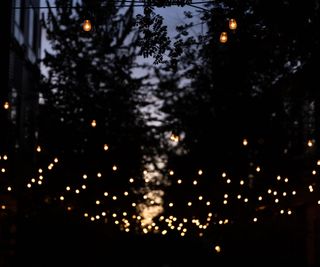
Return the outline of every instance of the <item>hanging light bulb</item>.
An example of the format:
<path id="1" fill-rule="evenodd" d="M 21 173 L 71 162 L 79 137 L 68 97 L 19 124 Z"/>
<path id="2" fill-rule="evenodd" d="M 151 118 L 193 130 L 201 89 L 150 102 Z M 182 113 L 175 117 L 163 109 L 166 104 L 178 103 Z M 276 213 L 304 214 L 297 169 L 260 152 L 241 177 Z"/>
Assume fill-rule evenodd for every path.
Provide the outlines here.
<path id="1" fill-rule="evenodd" d="M 88 32 L 91 31 L 92 27 L 91 21 L 86 19 L 83 24 L 83 26 L 82 26 L 84 31 Z"/>
<path id="2" fill-rule="evenodd" d="M 9 109 L 10 105 L 9 106 L 9 102 L 5 102 L 3 106 L 5 110 L 6 108 L 6 110 Z"/>
<path id="3" fill-rule="evenodd" d="M 96 124 L 96 120 L 92 120 L 91 125 L 93 128 L 96 127 L 97 123 Z"/>
<path id="4" fill-rule="evenodd" d="M 220 42 L 222 43 L 226 43 L 228 39 L 227 32 L 222 32 L 220 35 Z"/>
<path id="5" fill-rule="evenodd" d="M 236 30 L 237 28 L 237 23 L 235 19 L 230 19 L 229 22 L 229 29 L 232 30 Z"/>

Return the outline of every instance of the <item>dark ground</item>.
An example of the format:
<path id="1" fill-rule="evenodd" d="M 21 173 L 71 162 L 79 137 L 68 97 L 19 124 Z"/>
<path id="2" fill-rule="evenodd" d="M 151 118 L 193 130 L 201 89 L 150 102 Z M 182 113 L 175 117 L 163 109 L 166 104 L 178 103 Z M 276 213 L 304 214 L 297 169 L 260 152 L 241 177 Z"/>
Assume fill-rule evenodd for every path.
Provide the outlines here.
<path id="1" fill-rule="evenodd" d="M 111 227 L 106 224 L 99 224 L 87 222 L 79 222 L 79 218 L 74 218 L 69 215 L 55 214 L 47 212 L 26 219 L 20 227 L 20 231 L 18 235 L 18 253 L 15 258 L 18 262 L 18 266 L 41 267 L 74 266 L 80 267 L 121 266 L 144 267 L 221 266 L 304 266 L 303 233 L 295 226 L 267 224 L 263 225 L 248 225 L 244 226 L 236 225 L 214 229 L 204 238 L 191 239 L 186 237 L 151 235 L 121 234 L 118 228 Z M 218 254 L 213 249 L 217 243 L 221 246 L 222 252 Z"/>

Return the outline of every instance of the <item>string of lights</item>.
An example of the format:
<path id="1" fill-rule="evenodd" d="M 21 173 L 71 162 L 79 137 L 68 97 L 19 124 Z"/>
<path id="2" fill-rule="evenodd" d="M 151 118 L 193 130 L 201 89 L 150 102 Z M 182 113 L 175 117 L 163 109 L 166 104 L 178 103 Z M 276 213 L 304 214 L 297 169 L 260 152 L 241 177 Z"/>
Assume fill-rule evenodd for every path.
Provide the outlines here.
<path id="1" fill-rule="evenodd" d="M 262 217 L 259 214 L 266 209 L 273 209 L 278 215 L 293 215 L 293 204 L 298 195 L 303 195 L 306 193 L 313 193 L 318 190 L 316 180 L 299 190 L 295 189 L 293 185 L 290 186 L 290 178 L 279 175 L 275 177 L 273 185 L 260 192 L 256 192 L 254 197 L 247 196 L 245 188 L 249 189 L 249 182 L 244 179 L 238 179 L 230 177 L 225 171 L 221 173 L 221 183 L 227 186 L 238 182 L 238 191 L 232 190 L 222 192 L 220 200 L 216 198 L 213 203 L 212 197 L 201 194 L 197 196 L 190 196 L 183 202 L 187 212 L 192 217 L 184 216 L 180 217 L 172 214 L 175 207 L 181 208 L 181 203 L 176 203 L 172 201 L 168 203 L 163 203 L 164 210 L 171 215 L 157 217 L 156 220 L 146 220 L 139 212 L 139 206 L 148 198 L 145 194 L 142 199 L 132 200 L 133 193 L 129 193 L 129 189 L 117 193 L 108 191 L 104 191 L 102 196 L 98 197 L 94 200 L 95 211 L 90 211 L 84 208 L 77 207 L 69 203 L 78 203 L 73 199 L 79 196 L 89 188 L 87 183 L 90 179 L 97 181 L 102 180 L 104 175 L 100 172 L 97 172 L 95 177 L 90 177 L 86 174 L 82 175 L 80 186 L 74 185 L 67 185 L 57 198 L 63 205 L 65 210 L 68 212 L 74 211 L 91 222 L 112 222 L 126 232 L 139 229 L 144 233 L 157 233 L 166 234 L 171 230 L 177 230 L 181 236 L 185 236 L 187 232 L 192 233 L 197 232 L 198 236 L 203 236 L 205 230 L 211 225 L 222 225 L 236 222 L 231 216 L 229 218 L 218 212 L 219 206 L 228 207 L 235 204 L 235 200 L 245 208 L 253 207 L 255 211 L 248 220 L 254 223 L 260 221 Z M 198 177 L 191 181 L 185 181 L 183 179 L 175 177 L 175 171 L 171 170 L 167 173 L 173 182 L 181 187 L 188 185 L 196 187 L 201 183 L 201 177 L 205 174 L 204 170 L 200 169 L 197 172 Z M 35 184 L 40 186 L 44 183 L 45 168 L 38 168 L 37 173 L 34 177 L 27 181 L 26 188 L 31 189 Z M 118 207 L 116 211 L 111 211 L 107 204 L 108 201 L 116 202 L 121 201 L 121 209 Z M 47 166 L 47 171 L 52 171 L 54 166 L 60 161 L 55 157 Z M 320 160 L 318 160 L 315 167 L 310 171 L 310 175 L 316 179 L 317 173 L 316 166 L 320 166 Z M 204 215 L 199 217 L 192 215 L 197 213 L 191 210 L 194 206 L 197 211 L 200 207 Z M 128 188 L 134 187 L 135 178 L 128 178 Z M 0 158 L 0 162 L 8 162 L 8 156 L 3 153 Z M 256 166 L 254 171 L 258 174 L 263 172 L 262 166 Z M 116 173 L 119 166 L 113 165 L 111 170 Z M 7 191 L 13 192 L 13 186 L 8 184 Z M 248 139 L 243 139 L 243 146 L 248 146 Z M 109 146 L 104 143 L 103 149 L 108 152 Z M 36 151 L 41 154 L 42 148 L 37 145 Z M 6 169 L 2 167 L 1 172 L 6 174 Z M 123 205 L 123 199 L 127 200 L 126 205 Z M 280 189 L 285 186 L 286 190 Z M 319 199 L 316 203 L 320 204 Z M 309 147 L 310 142 L 306 145 Z"/>

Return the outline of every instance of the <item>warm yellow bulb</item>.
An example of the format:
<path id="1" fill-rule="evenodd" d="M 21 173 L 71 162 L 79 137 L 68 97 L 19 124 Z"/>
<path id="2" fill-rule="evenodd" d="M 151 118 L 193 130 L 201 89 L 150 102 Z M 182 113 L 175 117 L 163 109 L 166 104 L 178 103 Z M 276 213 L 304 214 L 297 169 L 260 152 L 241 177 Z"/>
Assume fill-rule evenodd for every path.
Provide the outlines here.
<path id="1" fill-rule="evenodd" d="M 91 125 L 93 128 L 96 127 L 97 123 L 96 124 L 96 120 L 92 120 Z"/>
<path id="2" fill-rule="evenodd" d="M 308 147 L 312 147 L 313 145 L 313 141 L 312 140 L 308 140 L 308 144 L 307 142 Z"/>
<path id="3" fill-rule="evenodd" d="M 41 147 L 39 146 L 37 146 L 36 150 L 37 152 L 41 152 Z"/>
<path id="4" fill-rule="evenodd" d="M 248 140 L 247 139 L 243 139 L 243 145 L 246 146 L 248 145 Z"/>
<path id="5" fill-rule="evenodd" d="M 91 21 L 89 20 L 85 20 L 82 27 L 83 27 L 83 30 L 87 32 L 91 31 L 92 27 Z"/>
<path id="6" fill-rule="evenodd" d="M 5 110 L 6 108 L 6 110 L 9 109 L 10 105 L 9 106 L 9 102 L 5 102 L 3 106 Z"/>
<path id="7" fill-rule="evenodd" d="M 220 253 L 221 251 L 221 247 L 217 245 L 218 246 L 214 246 L 216 247 L 214 248 L 217 253 Z"/>
<path id="8" fill-rule="evenodd" d="M 226 43 L 228 41 L 228 37 L 227 32 L 222 32 L 220 35 L 220 42 L 222 43 Z"/>
<path id="9" fill-rule="evenodd" d="M 230 19 L 229 22 L 229 28 L 230 30 L 234 30 L 237 29 L 237 23 L 235 19 Z"/>

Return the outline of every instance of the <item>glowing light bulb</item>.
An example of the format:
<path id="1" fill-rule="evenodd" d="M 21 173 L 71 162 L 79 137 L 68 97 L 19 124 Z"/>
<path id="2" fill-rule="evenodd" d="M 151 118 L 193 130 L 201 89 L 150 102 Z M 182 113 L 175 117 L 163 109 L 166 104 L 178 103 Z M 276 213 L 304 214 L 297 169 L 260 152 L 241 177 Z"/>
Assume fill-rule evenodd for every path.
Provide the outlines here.
<path id="1" fill-rule="evenodd" d="M 218 244 L 217 246 L 214 247 L 216 248 L 214 248 L 217 253 L 220 253 L 221 252 L 221 248 Z"/>
<path id="2" fill-rule="evenodd" d="M 91 21 L 86 19 L 84 22 L 82 27 L 84 31 L 88 32 L 91 31 L 92 27 Z"/>
<path id="3" fill-rule="evenodd" d="M 180 137 L 178 135 L 172 134 L 170 136 L 170 140 L 174 142 L 179 142 L 180 141 Z"/>
<path id="4" fill-rule="evenodd" d="M 229 22 L 229 28 L 230 30 L 234 30 L 237 29 L 237 23 L 235 19 L 230 19 Z"/>
<path id="5" fill-rule="evenodd" d="M 96 120 L 92 120 L 91 125 L 93 128 L 96 127 L 97 123 L 96 124 Z"/>
<path id="6" fill-rule="evenodd" d="M 308 140 L 307 145 L 309 146 L 307 147 L 312 147 L 313 145 L 313 141 L 312 140 Z"/>
<path id="7" fill-rule="evenodd" d="M 203 173 L 204 172 L 200 169 L 198 172 L 198 175 L 202 175 Z"/>
<path id="8" fill-rule="evenodd" d="M 117 171 L 117 169 L 118 169 L 116 165 L 115 164 L 112 168 L 113 171 Z"/>
<path id="9" fill-rule="evenodd" d="M 109 148 L 107 144 L 104 144 L 104 151 L 107 151 Z"/>
<path id="10" fill-rule="evenodd" d="M 248 140 L 247 139 L 243 139 L 243 143 L 242 141 L 243 145 L 243 146 L 247 146 L 248 144 Z"/>
<path id="11" fill-rule="evenodd" d="M 226 43 L 228 41 L 228 37 L 227 32 L 222 32 L 220 35 L 220 39 L 219 37 L 220 43 Z"/>
<path id="12" fill-rule="evenodd" d="M 9 102 L 5 102 L 3 106 L 3 108 L 7 110 L 8 108 L 9 110 L 10 104 L 9 106 Z"/>
<path id="13" fill-rule="evenodd" d="M 37 146 L 36 150 L 37 152 L 41 152 L 41 147 L 39 146 Z"/>

